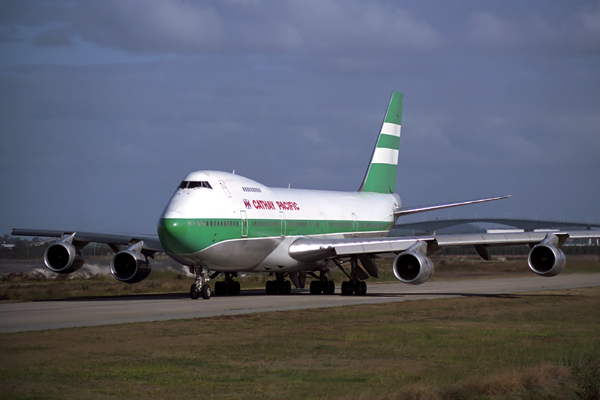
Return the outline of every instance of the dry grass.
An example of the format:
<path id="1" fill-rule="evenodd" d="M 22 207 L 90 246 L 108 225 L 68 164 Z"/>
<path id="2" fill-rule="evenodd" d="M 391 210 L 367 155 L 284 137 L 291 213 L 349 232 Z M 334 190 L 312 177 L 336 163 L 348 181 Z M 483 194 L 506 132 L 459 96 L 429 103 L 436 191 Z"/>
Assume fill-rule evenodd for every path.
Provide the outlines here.
<path id="1" fill-rule="evenodd" d="M 539 294 L 459 298 L 257 314 L 188 320 L 68 329 L 0 335 L 0 398 L 98 399 L 103 398 L 239 398 L 390 399 L 541 399 L 598 398 L 600 391 L 594 388 L 594 382 L 600 382 L 600 287 Z"/>

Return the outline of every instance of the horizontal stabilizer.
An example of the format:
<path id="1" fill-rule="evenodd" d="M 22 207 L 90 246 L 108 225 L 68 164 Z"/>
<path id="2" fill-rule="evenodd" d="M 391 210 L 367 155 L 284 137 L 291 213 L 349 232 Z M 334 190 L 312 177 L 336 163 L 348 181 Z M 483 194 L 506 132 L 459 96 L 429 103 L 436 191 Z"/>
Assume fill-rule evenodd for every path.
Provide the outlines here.
<path id="1" fill-rule="evenodd" d="M 511 197 L 510 195 L 504 196 L 489 198 L 466 201 L 461 202 L 444 204 L 440 205 L 424 206 L 412 208 L 401 208 L 394 211 L 394 217 L 396 218 L 412 214 L 431 211 L 454 207 L 460 206 L 480 203 L 497 200 L 504 199 Z"/>

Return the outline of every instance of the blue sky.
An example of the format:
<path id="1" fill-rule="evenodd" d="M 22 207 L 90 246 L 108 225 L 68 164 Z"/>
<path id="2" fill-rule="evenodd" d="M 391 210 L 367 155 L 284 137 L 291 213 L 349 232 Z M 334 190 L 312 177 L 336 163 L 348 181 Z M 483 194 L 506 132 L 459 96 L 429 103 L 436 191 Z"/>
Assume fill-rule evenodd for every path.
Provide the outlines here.
<path id="1" fill-rule="evenodd" d="M 405 205 L 424 205 L 506 194 L 514 195 L 509 200 L 415 216 L 409 220 L 473 216 L 551 219 L 600 222 L 600 3 L 588 1 L 370 1 L 345 0 L 293 1 L 228 0 L 224 1 L 163 0 L 49 1 L 0 1 L 0 177 L 2 184 L 0 233 L 8 233 L 12 227 L 153 233 L 159 216 L 178 183 L 188 172 L 206 169 L 232 171 L 272 186 L 319 189 L 356 190 L 362 181 L 392 90 L 404 92 L 404 112 L 397 189 Z"/>

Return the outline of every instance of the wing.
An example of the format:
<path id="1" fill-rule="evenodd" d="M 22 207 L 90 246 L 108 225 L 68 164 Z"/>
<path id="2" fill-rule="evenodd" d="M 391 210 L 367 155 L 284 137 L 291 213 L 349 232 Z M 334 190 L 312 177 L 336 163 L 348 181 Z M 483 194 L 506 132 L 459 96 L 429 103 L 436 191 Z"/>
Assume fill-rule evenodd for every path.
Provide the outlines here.
<path id="1" fill-rule="evenodd" d="M 390 256 L 395 258 L 392 269 L 396 277 L 403 282 L 413 284 L 425 283 L 433 273 L 433 262 L 427 257 L 443 247 L 450 246 L 473 246 L 482 258 L 489 260 L 491 256 L 486 248 L 496 246 L 527 245 L 531 247 L 528 257 L 528 263 L 533 272 L 543 276 L 554 276 L 561 272 L 566 262 L 564 254 L 560 248 L 567 239 L 600 239 L 600 231 L 564 231 L 562 232 L 538 232 L 444 235 L 410 237 L 362 238 L 330 239 L 298 239 L 289 248 L 290 256 L 299 261 L 312 262 L 329 259 L 358 258 L 367 272 L 372 276 L 378 276 L 376 267 L 369 256 Z"/>
<path id="2" fill-rule="evenodd" d="M 114 233 L 83 232 L 75 231 L 47 230 L 23 229 L 13 229 L 11 235 L 16 236 L 55 237 L 60 238 L 74 234 L 73 241 L 87 244 L 92 242 L 99 243 L 103 243 L 115 246 L 121 245 L 128 246 L 144 241 L 143 248 L 144 251 L 153 252 L 161 252 L 164 251 L 157 235 L 149 235 Z"/>
<path id="3" fill-rule="evenodd" d="M 76 271 L 84 265 L 84 256 L 82 250 L 89 242 L 107 243 L 115 253 L 111 263 L 111 273 L 117 280 L 127 283 L 137 283 L 144 279 L 150 274 L 151 270 L 148 258 L 153 256 L 155 252 L 164 251 L 157 236 L 149 235 L 110 233 L 102 233 L 71 231 L 45 230 L 13 229 L 12 236 L 25 236 L 56 237 L 60 239 L 46 248 L 44 259 L 46 266 L 53 272 L 64 274 L 68 274 Z M 127 246 L 124 250 L 118 246 Z"/>

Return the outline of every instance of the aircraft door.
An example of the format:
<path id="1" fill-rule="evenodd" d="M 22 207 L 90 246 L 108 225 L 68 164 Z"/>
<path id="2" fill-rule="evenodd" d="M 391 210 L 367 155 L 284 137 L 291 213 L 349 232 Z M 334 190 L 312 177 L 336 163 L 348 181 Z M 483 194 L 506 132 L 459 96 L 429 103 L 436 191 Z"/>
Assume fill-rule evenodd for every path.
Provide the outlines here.
<path id="1" fill-rule="evenodd" d="M 247 215 L 245 210 L 241 210 L 240 212 L 241 222 L 241 236 L 243 237 L 247 237 L 248 235 L 248 224 Z"/>
<path id="2" fill-rule="evenodd" d="M 358 226 L 357 217 L 355 213 L 352 213 L 352 227 L 353 235 L 351 236 L 355 237 L 357 236 Z"/>
<path id="3" fill-rule="evenodd" d="M 280 211 L 279 214 L 280 214 L 281 230 L 281 236 L 284 237 L 286 233 L 286 223 L 285 216 L 283 211 Z"/>

